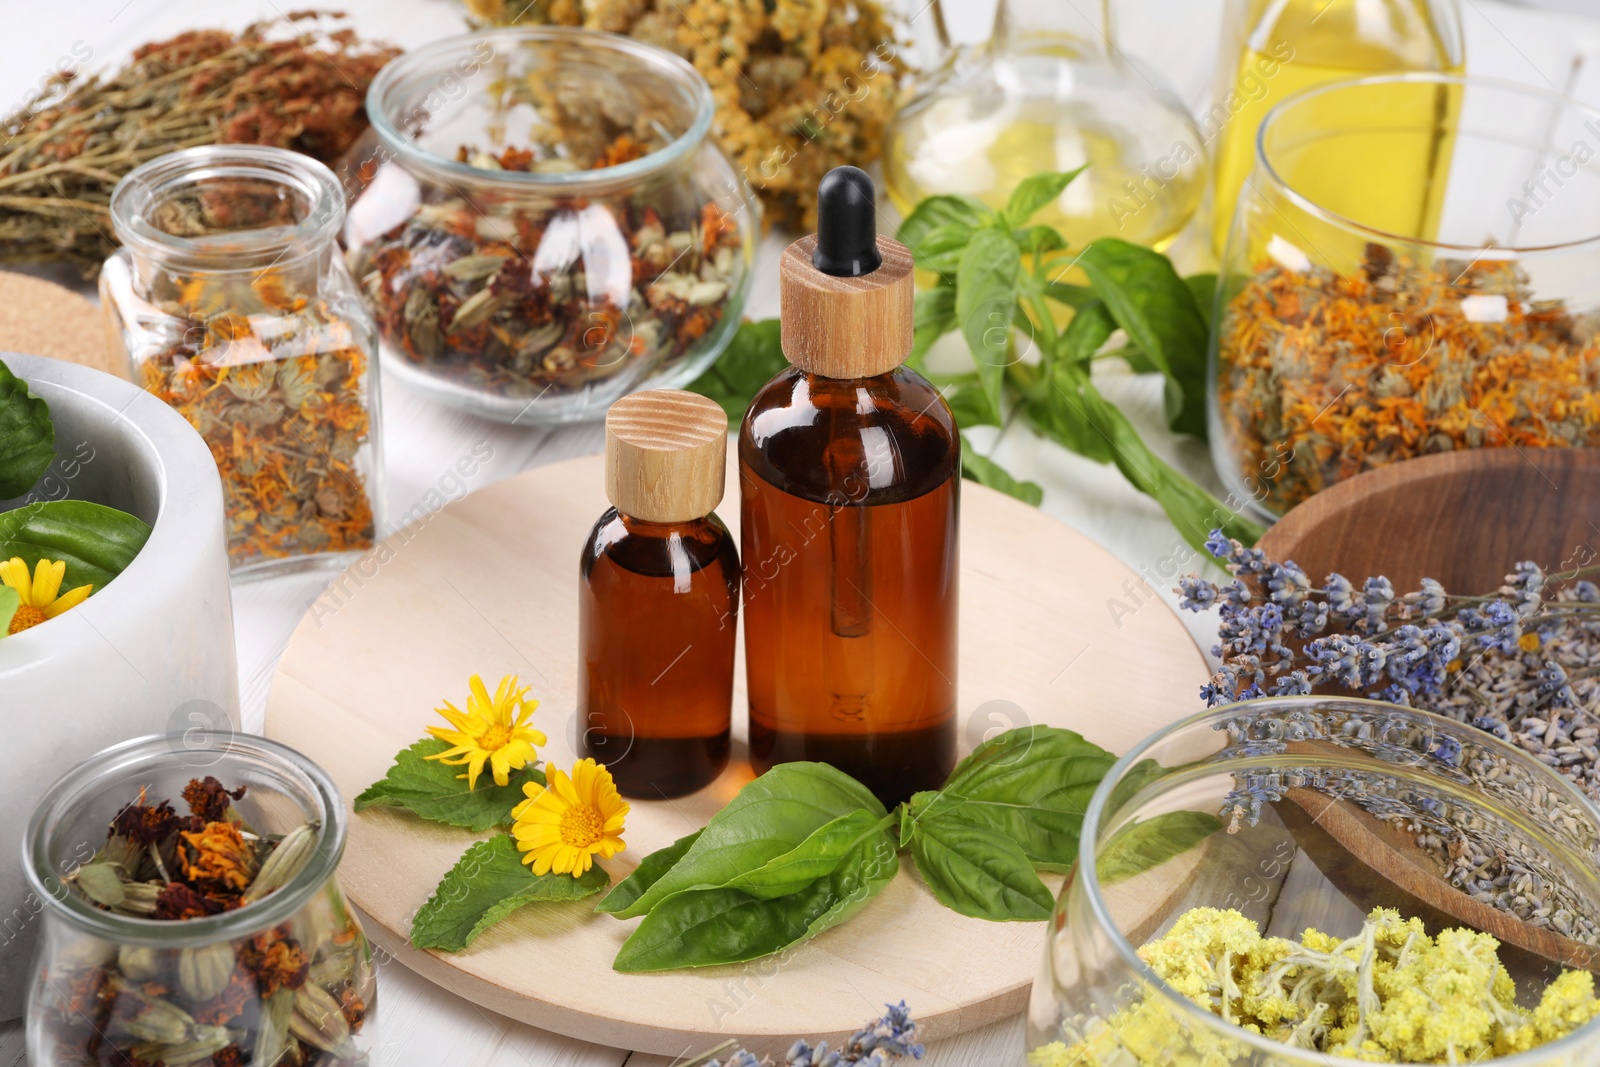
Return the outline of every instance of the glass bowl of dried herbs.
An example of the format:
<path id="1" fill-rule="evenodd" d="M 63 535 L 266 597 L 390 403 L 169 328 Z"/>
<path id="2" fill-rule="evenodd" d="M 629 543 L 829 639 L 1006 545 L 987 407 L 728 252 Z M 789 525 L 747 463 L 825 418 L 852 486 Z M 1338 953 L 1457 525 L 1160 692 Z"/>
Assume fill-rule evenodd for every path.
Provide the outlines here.
<path id="1" fill-rule="evenodd" d="M 1296 697 L 1252 700 L 1209 710 L 1153 734 L 1118 762 L 1098 786 L 1084 817 L 1078 863 L 1057 904 L 1029 1011 L 1029 1067 L 1165 1067 L 1170 1064 L 1324 1066 L 1347 1062 L 1470 1063 L 1503 1058 L 1507 1066 L 1600 1064 L 1600 1003 L 1594 985 L 1600 954 L 1600 812 L 1574 786 L 1526 753 L 1465 724 L 1411 709 L 1359 699 Z"/>
<path id="2" fill-rule="evenodd" d="M 748 284 L 760 209 L 747 184 L 709 135 L 715 108 L 709 86 L 690 64 L 671 53 L 628 38 L 579 29 L 546 27 L 482 31 L 412 51 L 385 68 L 368 92 L 377 167 L 351 212 L 346 234 L 350 266 L 379 325 L 392 373 L 439 401 L 498 420 L 526 425 L 598 418 L 612 401 L 634 389 L 677 386 L 698 376 L 721 352 L 737 328 Z"/>
<path id="3" fill-rule="evenodd" d="M 226 732 L 191 731 L 136 739 L 103 751 L 67 774 L 41 797 L 29 824 L 22 858 L 42 932 L 34 958 L 26 1017 L 29 1062 L 39 1067 L 127 1064 L 301 1065 L 366 1067 L 375 1048 L 375 963 L 359 920 L 340 892 L 336 877 L 346 834 L 345 804 L 324 772 L 297 752 L 262 738 Z"/>
<path id="4" fill-rule="evenodd" d="M 1288 99 L 1269 114 L 1260 131 L 1256 169 L 1238 204 L 1221 271 L 1212 350 L 1211 438 L 1222 478 L 1262 517 L 1272 518 L 1327 486 L 1366 470 L 1426 454 L 1484 447 L 1597 447 L 1600 439 L 1600 171 L 1589 163 L 1600 151 L 1600 111 L 1546 90 L 1447 75 L 1416 74 L 1375 77 L 1318 88 Z"/>

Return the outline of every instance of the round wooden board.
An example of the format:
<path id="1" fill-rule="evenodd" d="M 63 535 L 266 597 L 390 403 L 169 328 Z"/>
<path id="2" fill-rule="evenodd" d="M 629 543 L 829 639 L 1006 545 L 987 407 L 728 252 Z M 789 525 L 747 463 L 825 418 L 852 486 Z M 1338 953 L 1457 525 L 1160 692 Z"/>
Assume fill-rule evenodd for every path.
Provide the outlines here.
<path id="1" fill-rule="evenodd" d="M 830 1038 L 846 1035 L 889 1003 L 906 999 L 930 1040 L 948 1037 L 1022 1011 L 1043 951 L 1043 924 L 991 923 L 961 917 L 937 904 L 906 861 L 899 877 L 850 922 L 784 954 L 742 965 L 651 975 L 621 975 L 610 969 L 615 953 L 636 924 L 592 913 L 592 901 L 522 908 L 459 955 L 415 951 L 407 941 L 410 918 L 473 839 L 465 832 L 384 808 L 353 815 L 340 879 L 377 945 L 428 979 L 488 1009 L 555 1032 L 607 1045 L 680 1057 L 735 1037 L 755 1051 L 779 1051 L 797 1036 Z M 559 766 L 573 761 L 578 556 L 593 521 L 605 510 L 601 458 L 593 456 L 537 469 L 478 491 L 399 533 L 335 581 L 301 621 L 281 662 L 268 703 L 267 733 L 321 763 L 349 799 L 385 773 L 395 753 L 419 738 L 441 699 L 464 700 L 467 676 L 523 675 L 542 704 L 533 719 L 552 739 L 543 755 Z M 1109 552 L 1038 510 L 969 482 L 962 485 L 960 710 L 966 749 L 989 733 L 1030 721 L 1067 727 L 1120 754 L 1152 731 L 1199 708 L 1197 690 L 1209 674 L 1203 657 L 1178 618 Z M 676 801 L 633 802 L 624 851 L 605 866 L 620 881 L 646 854 L 703 825 L 750 778 L 740 739 L 729 771 L 708 790 Z M 743 684 L 735 692 L 736 735 L 742 735 Z M 734 527 L 738 503 L 731 495 L 719 512 Z"/>

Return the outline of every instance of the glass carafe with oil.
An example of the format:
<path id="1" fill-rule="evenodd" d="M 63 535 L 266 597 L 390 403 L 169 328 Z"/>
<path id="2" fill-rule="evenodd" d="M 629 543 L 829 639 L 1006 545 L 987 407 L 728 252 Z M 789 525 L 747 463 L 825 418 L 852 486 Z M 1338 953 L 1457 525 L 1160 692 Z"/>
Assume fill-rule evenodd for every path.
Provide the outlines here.
<path id="1" fill-rule="evenodd" d="M 1229 0 L 1212 109 L 1200 117 L 1201 130 L 1215 154 L 1213 246 L 1219 256 L 1223 253 L 1242 186 L 1254 166 L 1258 130 L 1267 112 L 1289 97 L 1316 86 L 1375 74 L 1412 72 L 1460 73 L 1465 66 L 1459 0 Z M 1437 226 L 1440 203 L 1428 190 L 1442 188 L 1450 152 L 1442 142 L 1432 147 L 1412 144 L 1406 182 L 1384 194 L 1389 203 L 1370 205 L 1362 218 L 1393 233 L 1428 240 Z M 1404 107 L 1432 109 L 1438 129 L 1447 129 L 1459 105 L 1459 95 L 1442 88 L 1436 96 L 1406 95 Z M 1287 184 L 1316 199 L 1317 172 L 1281 176 Z M 1396 114 L 1396 125 L 1410 129 L 1429 114 Z M 1345 165 L 1328 172 L 1326 180 L 1342 180 L 1351 170 Z M 1392 158 L 1375 161 L 1385 173 L 1397 173 Z M 1372 151 L 1389 152 L 1395 147 L 1373 140 Z M 1341 126 L 1343 116 L 1328 114 L 1329 125 Z"/>
<path id="2" fill-rule="evenodd" d="M 1201 204 L 1207 180 L 1206 152 L 1199 132 L 1184 105 L 1151 69 L 1137 68 L 1116 45 L 1113 0 L 1068 3 L 1064 0 L 999 0 L 992 39 L 977 49 L 949 51 L 945 62 L 897 116 L 889 132 L 884 162 L 887 191 L 903 216 L 930 194 L 965 194 L 1000 209 L 1021 181 L 1039 172 L 1089 169 L 1031 220 L 1057 228 L 1073 247 L 1109 235 L 1161 248 L 1168 245 Z M 928 18 L 945 45 L 942 18 Z"/>

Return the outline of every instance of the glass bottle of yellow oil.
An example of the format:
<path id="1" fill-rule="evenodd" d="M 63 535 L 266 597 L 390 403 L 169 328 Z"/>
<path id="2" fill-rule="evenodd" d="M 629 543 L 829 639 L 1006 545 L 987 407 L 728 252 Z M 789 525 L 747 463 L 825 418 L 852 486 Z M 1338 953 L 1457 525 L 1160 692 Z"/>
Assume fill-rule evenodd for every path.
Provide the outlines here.
<path id="1" fill-rule="evenodd" d="M 1114 44 L 1113 0 L 999 0 L 992 39 L 976 50 L 952 54 L 897 116 L 887 138 L 884 162 L 886 191 L 903 216 L 929 194 L 966 194 L 999 209 L 1022 180 L 1044 171 L 1069 171 L 1087 164 L 1089 169 L 1031 220 L 1057 228 L 1074 248 L 1106 235 L 1164 248 L 1198 209 L 1206 188 L 1207 160 L 1198 129 L 1183 104 L 1150 69 L 1136 68 Z"/>
<path id="2" fill-rule="evenodd" d="M 1288 97 L 1315 86 L 1368 75 L 1407 72 L 1460 73 L 1465 66 L 1459 0 L 1229 0 L 1213 107 L 1200 118 L 1200 127 L 1215 156 L 1212 245 L 1220 257 L 1226 244 L 1240 190 L 1256 163 L 1256 138 L 1265 113 Z M 1436 227 L 1440 205 L 1430 190 L 1441 188 L 1450 153 L 1435 145 L 1405 170 L 1412 176 L 1410 187 L 1384 189 L 1385 203 L 1371 205 L 1363 221 L 1395 233 L 1427 239 Z M 1438 94 L 1409 94 L 1405 106 L 1433 109 L 1442 130 L 1459 107 L 1459 90 L 1441 87 Z M 1317 174 L 1279 175 L 1289 187 L 1316 200 Z M 1373 137 L 1368 147 L 1377 153 L 1393 150 L 1382 138 Z M 1397 116 L 1409 128 L 1418 116 Z M 1339 115 L 1328 115 L 1331 125 L 1339 125 Z M 1381 169 L 1394 174 L 1392 159 Z"/>

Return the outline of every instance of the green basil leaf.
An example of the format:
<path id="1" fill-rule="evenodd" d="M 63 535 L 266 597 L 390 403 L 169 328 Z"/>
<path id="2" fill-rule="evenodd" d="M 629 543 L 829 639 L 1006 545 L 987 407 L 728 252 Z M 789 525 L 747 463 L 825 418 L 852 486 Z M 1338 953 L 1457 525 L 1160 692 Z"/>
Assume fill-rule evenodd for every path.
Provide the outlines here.
<path id="1" fill-rule="evenodd" d="M 1030 255 L 1036 257 L 1065 249 L 1068 243 L 1057 230 L 1052 227 L 1044 225 L 1037 225 L 1015 230 L 1013 234 L 1015 242 Z"/>
<path id="2" fill-rule="evenodd" d="M 793 849 L 828 822 L 862 808 L 881 819 L 886 813 L 882 805 L 864 785 L 826 764 L 798 762 L 779 765 L 743 787 L 735 798 L 713 817 L 682 858 L 630 905 L 613 913 L 623 919 L 645 914 L 670 895 L 686 889 L 721 887 Z"/>
<path id="3" fill-rule="evenodd" d="M 597 913 L 614 914 L 629 907 L 675 865 L 689 850 L 703 831 L 698 830 L 679 839 L 672 844 L 647 855 L 630 876 L 617 885 L 596 907 Z"/>
<path id="4" fill-rule="evenodd" d="M 524 799 L 523 785 L 530 782 L 546 785 L 545 773 L 531 765 L 509 775 L 507 786 L 497 786 L 486 769 L 475 790 L 469 790 L 461 767 L 425 758 L 451 749 L 450 742 L 428 737 L 399 752 L 385 777 L 367 788 L 353 800 L 356 812 L 375 806 L 401 807 L 429 820 L 480 832 L 512 824 L 511 810 Z"/>
<path id="5" fill-rule="evenodd" d="M 32 393 L 27 384 L 13 374 L 4 362 L 0 362 L 0 499 L 20 497 L 30 490 L 55 458 L 54 428 L 46 401 Z"/>
<path id="6" fill-rule="evenodd" d="M 1016 842 L 988 828 L 953 817 L 917 822 L 910 845 L 920 874 L 937 900 L 960 914 L 992 921 L 1038 921 L 1050 918 L 1053 902 L 1051 893 L 1035 873 L 1033 865 Z"/>
<path id="7" fill-rule="evenodd" d="M 776 953 L 847 921 L 894 879 L 900 864 L 892 838 L 881 832 L 873 832 L 845 856 L 833 872 L 783 896 L 765 901 L 739 889 L 722 887 L 691 889 L 675 893 L 659 902 L 623 945 L 613 965 L 619 972 L 643 972 L 743 962 Z"/>
<path id="8" fill-rule="evenodd" d="M 941 227 L 962 228 L 969 232 L 987 225 L 996 218 L 996 213 L 974 198 L 960 195 L 939 195 L 926 198 L 920 202 L 900 227 L 896 239 L 911 250 L 918 266 L 922 266 L 920 247 L 930 232 Z"/>
<path id="9" fill-rule="evenodd" d="M 755 898 L 769 900 L 801 891 L 818 879 L 828 876 L 869 837 L 875 834 L 881 836 L 893 819 L 892 815 L 876 818 L 868 811 L 858 810 L 832 821 L 819 828 L 793 849 L 751 872 L 737 876 L 726 884 L 725 888 L 738 889 Z"/>
<path id="10" fill-rule="evenodd" d="M 1179 811 L 1162 814 L 1124 826 L 1099 851 L 1095 870 L 1102 884 L 1110 885 L 1155 868 L 1192 848 L 1222 827 L 1221 821 L 1212 814 L 1200 812 Z"/>
<path id="11" fill-rule="evenodd" d="M 1043 284 L 1041 291 L 1049 298 L 1070 307 L 1079 308 L 1098 299 L 1093 287 L 1057 282 Z"/>
<path id="12" fill-rule="evenodd" d="M 943 284 L 918 293 L 914 300 L 914 321 L 913 349 L 905 362 L 915 369 L 920 368 L 924 357 L 933 344 L 956 326 L 955 299 L 955 288 Z"/>
<path id="13" fill-rule="evenodd" d="M 1003 216 L 1008 226 L 1012 228 L 1021 227 L 1038 211 L 1059 197 L 1068 185 L 1086 169 L 1086 165 L 1069 172 L 1045 172 L 1033 175 L 1021 182 L 1009 197 Z"/>
<path id="14" fill-rule="evenodd" d="M 1183 280 L 1191 295 L 1209 330 L 1217 294 L 1218 276 L 1215 272 L 1187 276 Z"/>
<path id="15" fill-rule="evenodd" d="M 951 388 L 943 394 L 959 428 L 969 428 L 983 425 L 1000 426 L 1001 422 L 991 407 L 988 397 L 980 385 L 964 385 Z"/>
<path id="16" fill-rule="evenodd" d="M 1021 252 L 1009 234 L 992 229 L 983 229 L 975 233 L 963 252 L 957 274 L 956 316 L 974 359 L 980 382 L 995 418 L 999 420 L 1002 387 L 1006 366 L 1012 360 L 1010 339 L 1013 320 L 1017 310 Z"/>
<path id="17" fill-rule="evenodd" d="M 978 453 L 963 434 L 961 457 L 963 477 L 1004 493 L 1035 507 L 1041 505 L 1043 494 L 1042 487 L 1030 481 L 1020 481 L 992 460 Z"/>
<path id="18" fill-rule="evenodd" d="M 1015 843 L 1035 868 L 1065 871 L 1076 861 L 1083 814 L 1094 791 L 1116 758 L 1072 731 L 1038 725 L 1010 730 L 984 743 L 958 765 L 944 788 L 935 795 L 919 794 L 910 803 L 915 828 L 953 818 L 982 827 Z"/>
<path id="19" fill-rule="evenodd" d="M 1118 327 L 1104 301 L 1095 300 L 1081 306 L 1059 339 L 1059 357 L 1068 362 L 1080 365 L 1087 365 Z"/>
<path id="20" fill-rule="evenodd" d="M 1161 370 L 1166 380 L 1165 400 L 1169 425 L 1175 431 L 1204 437 L 1207 431 L 1206 389 L 1208 329 L 1191 291 L 1164 255 L 1116 238 L 1100 238 L 1087 247 L 1078 261 L 1114 318 L 1143 353 Z"/>
<path id="21" fill-rule="evenodd" d="M 775 376 L 789 366 L 781 348 L 779 319 L 766 319 L 741 325 L 726 349 L 712 366 L 684 388 L 716 400 L 728 414 L 733 427 L 737 428 L 755 395 Z"/>
<path id="22" fill-rule="evenodd" d="M 16 612 L 20 606 L 20 597 L 17 591 L 9 586 L 0 586 L 0 639 L 8 635 L 10 624 Z"/>
<path id="23" fill-rule="evenodd" d="M 934 226 L 922 236 L 914 251 L 914 265 L 920 269 L 936 272 L 945 277 L 956 273 L 966 246 L 970 243 L 974 231 L 971 227 L 954 224 Z"/>
<path id="24" fill-rule="evenodd" d="M 1265 533 L 1262 527 L 1232 509 L 1173 468 L 1149 449 L 1125 415 L 1097 391 L 1086 369 L 1064 358 L 1057 360 L 1048 384 L 1055 394 L 1049 402 L 1057 407 L 1052 416 L 1053 423 L 1087 427 L 1104 441 L 1113 462 L 1133 486 L 1156 501 L 1188 543 L 1202 551 L 1210 531 L 1219 527 L 1245 545 L 1252 545 Z"/>
<path id="25" fill-rule="evenodd" d="M 0 559 L 21 557 L 31 570 L 41 558 L 66 562 L 64 589 L 88 583 L 99 592 L 130 564 L 151 535 L 151 528 L 138 518 L 116 509 L 85 501 L 59 500 L 40 502 L 0 514 Z"/>
<path id="26" fill-rule="evenodd" d="M 602 892 L 610 877 L 600 866 L 593 866 L 581 877 L 551 873 L 537 877 L 524 863 L 512 837 L 502 834 L 470 846 L 414 917 L 410 940 L 415 948 L 461 951 L 489 928 L 528 903 L 574 901 Z"/>

